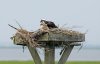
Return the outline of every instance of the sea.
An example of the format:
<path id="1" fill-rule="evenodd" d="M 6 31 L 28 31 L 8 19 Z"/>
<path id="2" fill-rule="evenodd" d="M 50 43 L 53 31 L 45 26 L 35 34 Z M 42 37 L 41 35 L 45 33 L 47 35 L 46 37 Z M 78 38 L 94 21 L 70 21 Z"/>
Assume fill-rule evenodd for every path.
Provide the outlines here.
<path id="1" fill-rule="evenodd" d="M 1 47 L 0 50 L 0 61 L 8 61 L 12 60 L 17 61 L 24 61 L 33 60 L 29 51 L 27 47 L 25 47 L 24 51 L 22 47 Z M 80 50 L 78 49 L 80 48 L 74 48 L 71 53 L 68 59 L 68 61 L 100 61 L 100 48 L 84 48 Z M 61 48 L 57 48 L 55 51 L 55 58 L 57 62 L 60 58 L 61 56 L 59 53 L 61 52 Z M 42 47 L 41 49 L 37 48 L 37 52 L 38 52 L 40 57 L 41 57 L 42 60 L 44 60 L 44 50 Z"/>

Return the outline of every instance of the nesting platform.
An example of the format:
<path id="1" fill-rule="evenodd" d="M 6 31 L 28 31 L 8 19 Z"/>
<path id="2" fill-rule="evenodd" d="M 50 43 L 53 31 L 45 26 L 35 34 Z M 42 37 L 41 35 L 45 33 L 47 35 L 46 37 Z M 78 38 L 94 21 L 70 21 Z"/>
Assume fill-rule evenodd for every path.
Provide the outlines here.
<path id="1" fill-rule="evenodd" d="M 85 34 L 79 33 L 75 31 L 68 31 L 68 33 L 67 32 L 66 30 L 65 33 L 61 33 L 65 31 L 56 31 L 56 30 L 52 29 L 51 31 L 48 32 L 48 33 L 45 33 L 45 34 L 41 35 L 38 38 L 37 43 L 40 44 L 40 46 L 43 46 L 46 47 L 46 45 L 52 44 L 51 45 L 55 46 L 55 47 L 58 47 L 62 45 L 72 45 L 73 44 L 73 45 L 79 45 L 79 44 L 82 44 L 80 42 L 84 42 L 85 41 Z M 23 38 L 22 35 L 19 34 L 19 33 L 17 33 L 13 36 L 13 40 L 15 45 L 16 44 L 16 45 L 25 45 L 26 46 L 26 43 L 25 42 L 27 42 L 27 41 L 25 41 L 25 39 Z M 41 33 L 41 31 L 36 31 L 38 35 Z M 34 34 L 34 33 L 31 34 L 31 40 Z M 52 30 L 54 30 L 53 32 Z M 48 43 L 49 41 L 50 43 Z M 39 32 L 39 34 L 38 33 Z M 70 33 L 68 34 L 68 33 Z M 79 42 L 79 43 L 78 42 Z"/>
<path id="2" fill-rule="evenodd" d="M 80 43 L 85 41 L 85 34 L 74 32 L 76 31 L 70 31 L 67 33 L 63 33 L 63 31 L 61 32 L 51 31 L 47 33 L 46 33 L 41 36 L 40 35 L 37 41 L 37 42 L 40 46 L 35 47 L 31 47 L 29 44 L 25 44 L 29 42 L 28 41 L 24 41 L 26 40 L 22 37 L 23 36 L 18 33 L 16 33 L 13 37 L 14 44 L 19 45 L 27 46 L 30 52 L 35 63 L 36 64 L 42 64 L 42 62 L 36 49 L 38 47 L 43 47 L 45 50 L 45 55 L 44 53 L 45 56 L 44 61 L 45 59 L 44 63 L 47 64 L 55 64 L 55 50 L 58 46 L 58 48 L 64 47 L 64 49 L 62 53 L 62 55 L 58 62 L 58 64 L 65 64 L 74 46 L 78 46 L 82 44 Z M 33 35 L 32 33 L 31 35 Z"/>

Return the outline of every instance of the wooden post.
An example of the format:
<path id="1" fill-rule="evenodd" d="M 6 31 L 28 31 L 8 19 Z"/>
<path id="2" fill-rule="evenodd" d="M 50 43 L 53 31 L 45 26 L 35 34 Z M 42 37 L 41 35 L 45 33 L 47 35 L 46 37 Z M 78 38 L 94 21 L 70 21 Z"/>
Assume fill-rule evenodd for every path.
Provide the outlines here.
<path id="1" fill-rule="evenodd" d="M 53 47 L 54 48 L 47 47 L 49 48 L 45 48 L 45 64 L 55 64 L 55 48 Z"/>
<path id="2" fill-rule="evenodd" d="M 70 48 L 65 48 L 65 49 L 58 63 L 59 64 L 65 64 L 72 50 L 74 46 L 75 45 L 68 47 Z"/>
<path id="3" fill-rule="evenodd" d="M 40 58 L 36 49 L 37 48 L 31 47 L 28 43 L 27 45 L 29 50 L 33 59 L 35 63 L 36 64 L 42 64 L 42 62 Z"/>

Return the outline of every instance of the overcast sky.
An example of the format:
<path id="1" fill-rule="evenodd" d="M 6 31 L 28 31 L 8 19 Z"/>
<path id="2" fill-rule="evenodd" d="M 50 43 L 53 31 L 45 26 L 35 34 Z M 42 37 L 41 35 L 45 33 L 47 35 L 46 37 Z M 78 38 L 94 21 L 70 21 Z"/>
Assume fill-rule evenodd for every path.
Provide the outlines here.
<path id="1" fill-rule="evenodd" d="M 10 38 L 15 32 L 15 30 L 9 27 L 8 24 L 14 25 L 15 27 L 19 27 L 18 26 L 15 21 L 16 20 L 20 23 L 22 27 L 29 30 L 29 31 L 33 31 L 38 29 L 39 27 L 39 23 L 41 19 L 45 19 L 47 20 L 54 21 L 57 25 L 61 26 L 65 24 L 68 24 L 64 27 L 68 27 L 82 32 L 86 32 L 86 42 L 83 43 L 87 46 L 100 46 L 100 0 L 0 0 L 0 31 L 0 46 L 12 46 L 13 44 Z M 88 33 L 87 31 L 88 29 Z"/>

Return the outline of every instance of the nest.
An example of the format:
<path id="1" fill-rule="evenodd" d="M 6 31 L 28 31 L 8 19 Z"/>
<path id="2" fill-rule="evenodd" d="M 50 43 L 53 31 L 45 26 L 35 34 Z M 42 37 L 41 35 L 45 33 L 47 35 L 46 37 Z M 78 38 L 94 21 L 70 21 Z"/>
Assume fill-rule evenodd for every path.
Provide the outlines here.
<path id="1" fill-rule="evenodd" d="M 34 47 L 41 46 L 40 44 L 39 46 L 39 41 L 43 35 L 44 37 L 44 35 L 49 33 L 56 34 L 61 34 L 73 37 L 73 36 L 78 37 L 76 36 L 84 35 L 84 34 L 76 31 L 70 30 L 61 29 L 57 28 L 52 28 L 54 29 L 50 29 L 48 32 L 44 32 L 40 30 L 34 32 L 30 32 L 26 31 L 28 33 L 24 33 L 18 32 L 12 37 L 12 39 L 14 43 L 14 44 L 19 45 L 23 45 L 27 46 L 25 45 L 30 44 L 30 46 Z M 56 37 L 56 36 L 55 35 L 55 37 Z M 52 38 L 52 37 L 51 36 L 51 38 Z M 43 39 L 43 38 L 42 37 L 42 39 Z M 54 38 L 53 37 L 53 39 L 54 39 Z M 60 40 L 60 39 L 59 38 L 59 40 Z"/>
<path id="2" fill-rule="evenodd" d="M 13 37 L 10 38 L 13 40 L 14 44 L 19 45 L 27 46 L 26 45 L 28 44 L 32 47 L 42 46 L 39 44 L 41 39 L 41 41 L 47 41 L 45 42 L 49 41 L 53 41 L 51 42 L 56 41 L 54 42 L 58 41 L 57 42 L 63 41 L 61 42 L 66 41 L 68 41 L 69 38 L 69 41 L 77 42 L 81 42 L 85 40 L 85 38 L 84 34 L 77 31 L 76 31 L 65 29 L 62 28 L 62 29 L 55 26 L 54 27 L 56 28 L 50 28 L 46 30 L 45 28 L 45 30 L 41 29 L 43 30 L 39 29 L 38 30 L 34 32 L 30 32 L 26 30 L 22 29 L 18 29 L 10 25 L 9 26 L 11 27 L 17 30 L 17 31 Z M 45 34 L 51 34 L 52 32 L 52 35 L 48 35 L 47 36 L 47 37 L 44 37 Z M 51 37 L 49 39 L 49 36 Z M 51 39 L 52 40 L 48 40 L 50 39 Z M 47 26 L 46 24 L 45 26 Z M 59 45 L 61 45 L 60 43 Z M 46 47 L 46 44 L 45 45 Z"/>

